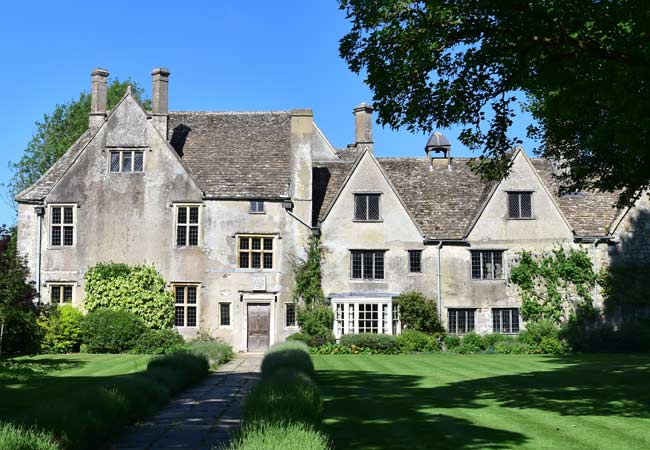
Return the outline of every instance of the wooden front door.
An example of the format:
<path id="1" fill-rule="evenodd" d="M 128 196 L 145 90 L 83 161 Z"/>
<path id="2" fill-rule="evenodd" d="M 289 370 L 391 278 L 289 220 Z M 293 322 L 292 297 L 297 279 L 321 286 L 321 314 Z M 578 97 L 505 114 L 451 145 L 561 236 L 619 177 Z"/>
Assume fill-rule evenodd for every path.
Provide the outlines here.
<path id="1" fill-rule="evenodd" d="M 269 348 L 270 330 L 270 304 L 247 304 L 247 327 L 248 331 L 247 348 L 249 352 L 256 352 L 265 351 Z"/>

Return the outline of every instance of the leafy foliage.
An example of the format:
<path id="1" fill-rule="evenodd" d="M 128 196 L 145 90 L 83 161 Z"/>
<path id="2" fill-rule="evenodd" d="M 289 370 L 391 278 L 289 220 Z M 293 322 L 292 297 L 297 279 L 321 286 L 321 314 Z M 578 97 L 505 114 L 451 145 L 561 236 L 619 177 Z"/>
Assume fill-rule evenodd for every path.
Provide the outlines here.
<path id="1" fill-rule="evenodd" d="M 307 425 L 298 423 L 290 424 L 271 424 L 261 423 L 245 427 L 242 431 L 232 442 L 227 448 L 227 450 L 330 450 L 332 446 L 328 438 L 322 433 Z"/>
<path id="2" fill-rule="evenodd" d="M 43 306 L 38 320 L 38 324 L 42 331 L 41 350 L 46 353 L 67 353 L 78 351 L 82 341 L 81 332 L 81 324 L 83 320 L 83 314 L 76 308 L 70 305 L 62 305 L 48 308 Z"/>
<path id="3" fill-rule="evenodd" d="M 309 240 L 307 247 L 307 258 L 298 262 L 294 267 L 295 285 L 293 296 L 295 302 L 302 300 L 308 308 L 313 304 L 322 304 L 324 301 L 324 295 L 321 286 L 322 279 L 321 266 L 321 259 L 320 238 L 312 236 Z"/>
<path id="4" fill-rule="evenodd" d="M 565 250 L 561 246 L 551 251 L 537 256 L 527 251 L 521 251 L 519 263 L 511 268 L 510 279 L 519 289 L 522 300 L 521 312 L 524 319 L 531 322 L 549 320 L 557 325 L 567 320 L 573 313 L 576 308 L 585 314 L 593 309 L 590 289 L 596 281 L 596 275 L 593 271 L 592 263 L 585 251 L 573 249 Z"/>
<path id="5" fill-rule="evenodd" d="M 351 22 L 351 30 L 340 40 L 340 53 L 354 73 L 367 75 L 365 81 L 371 89 L 379 123 L 385 126 L 427 131 L 458 125 L 464 127 L 460 137 L 462 143 L 483 153 L 476 167 L 486 178 L 499 178 L 511 167 L 507 153 L 523 136 L 512 136 L 510 129 L 520 106 L 522 91 L 526 99 L 523 105 L 540 125 L 529 127 L 529 135 L 541 139 L 541 153 L 565 161 L 565 191 L 578 191 L 596 188 L 611 191 L 623 189 L 623 200 L 633 199 L 650 184 L 649 110 L 643 107 L 650 102 L 647 80 L 650 76 L 650 42 L 645 35 L 650 23 L 650 12 L 640 0 L 605 2 L 589 0 L 569 0 L 536 2 L 502 1 L 436 0 L 417 2 L 409 0 L 338 0 Z"/>
<path id="6" fill-rule="evenodd" d="M 130 349 L 130 353 L 141 354 L 164 354 L 171 353 L 180 349 L 184 343 L 183 337 L 175 330 L 171 329 L 161 329 L 157 330 L 147 329 L 135 340 L 133 347 Z"/>
<path id="7" fill-rule="evenodd" d="M 72 100 L 65 104 L 57 105 L 51 113 L 44 115 L 42 120 L 36 122 L 36 131 L 24 151 L 20 161 L 10 163 L 10 168 L 13 172 L 13 176 L 6 187 L 10 198 L 13 199 L 15 195 L 30 186 L 42 176 L 88 128 L 88 116 L 90 109 L 90 93 L 82 92 L 77 99 Z M 122 82 L 114 78 L 107 86 L 107 96 L 108 108 L 112 109 L 124 95 L 129 84 L 132 88 L 132 92 L 145 108 L 151 108 L 151 102 L 144 98 L 144 89 L 131 79 Z"/>
<path id="8" fill-rule="evenodd" d="M 406 329 L 401 334 L 396 337 L 398 343 L 404 352 L 430 352 L 442 350 L 442 342 L 443 334 L 438 334 L 432 335 L 416 330 Z"/>
<path id="9" fill-rule="evenodd" d="M 81 329 L 83 338 L 84 348 L 88 353 L 123 353 L 133 349 L 141 335 L 145 332 L 146 328 L 142 320 L 132 312 L 104 309 L 98 309 L 87 314 L 84 318 Z"/>
<path id="10" fill-rule="evenodd" d="M 174 317 L 174 301 L 172 293 L 165 289 L 165 281 L 152 265 L 129 266 L 124 264 L 106 263 L 100 263 L 89 270 L 85 276 L 86 296 L 84 302 L 85 308 L 91 312 L 100 309 L 110 309 L 128 311 L 138 315 L 147 327 L 154 329 L 161 329 L 171 327 Z"/>
<path id="11" fill-rule="evenodd" d="M 332 337 L 332 330 L 334 318 L 332 309 L 327 306 L 319 304 L 313 304 L 306 307 L 299 307 L 297 311 L 297 320 L 300 327 L 303 332 L 313 337 L 323 337 L 328 338 Z"/>
<path id="12" fill-rule="evenodd" d="M 400 316 L 400 320 L 404 327 L 410 329 L 427 333 L 437 333 L 445 330 L 439 320 L 436 306 L 434 301 L 425 297 L 420 292 L 410 291 L 401 294 L 397 299 L 399 306 Z"/>
<path id="13" fill-rule="evenodd" d="M 35 429 L 23 428 L 10 423 L 0 423 L 0 450 L 58 450 L 61 448 L 51 434 Z"/>
<path id="14" fill-rule="evenodd" d="M 267 376 L 279 370 L 289 368 L 297 369 L 309 375 L 313 375 L 314 371 L 314 367 L 308 352 L 308 348 L 306 344 L 302 342 L 292 341 L 288 341 L 282 343 L 276 344 L 270 348 L 262 363 L 261 368 L 263 376 Z"/>
<path id="15" fill-rule="evenodd" d="M 29 272 L 24 259 L 17 254 L 16 228 L 8 229 L 3 224 L 0 228 L 0 356 L 3 351 L 27 353 L 35 351 L 37 346 L 36 317 L 32 302 L 35 292 L 33 286 L 26 281 Z"/>
<path id="16" fill-rule="evenodd" d="M 401 352 L 401 349 L 395 336 L 391 335 L 368 333 L 360 333 L 358 334 L 351 334 L 343 335 L 341 339 L 341 344 L 344 346 L 348 346 L 353 348 L 358 347 L 358 348 L 375 350 L 379 353 L 388 354 L 397 354 Z"/>
<path id="17" fill-rule="evenodd" d="M 230 345 L 218 340 L 204 341 L 196 341 L 196 340 L 184 345 L 184 348 L 191 353 L 204 357 L 210 362 L 212 366 L 218 366 L 232 359 L 234 355 L 232 348 Z"/>

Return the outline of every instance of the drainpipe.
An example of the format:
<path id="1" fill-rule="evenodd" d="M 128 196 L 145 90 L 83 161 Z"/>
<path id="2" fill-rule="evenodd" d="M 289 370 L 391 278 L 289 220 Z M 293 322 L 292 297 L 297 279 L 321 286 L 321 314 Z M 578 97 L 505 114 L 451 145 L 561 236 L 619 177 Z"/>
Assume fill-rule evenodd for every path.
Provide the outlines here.
<path id="1" fill-rule="evenodd" d="M 595 274 L 599 273 L 598 272 L 597 251 L 597 245 L 602 240 L 598 238 L 594 238 L 592 245 L 592 268 Z M 595 280 L 594 285 L 593 299 L 593 303 L 596 303 L 598 298 L 598 282 L 599 281 Z"/>
<path id="2" fill-rule="evenodd" d="M 37 216 L 37 233 L 36 256 L 36 269 L 35 278 L 37 295 L 36 300 L 37 304 L 40 304 L 41 300 L 41 253 L 42 241 L 42 220 L 45 213 L 45 207 L 41 206 L 35 206 L 35 212 Z"/>
<path id="3" fill-rule="evenodd" d="M 442 319 L 442 297 L 441 274 L 441 249 L 443 244 L 440 240 L 437 245 L 437 289 L 438 317 L 441 322 Z"/>

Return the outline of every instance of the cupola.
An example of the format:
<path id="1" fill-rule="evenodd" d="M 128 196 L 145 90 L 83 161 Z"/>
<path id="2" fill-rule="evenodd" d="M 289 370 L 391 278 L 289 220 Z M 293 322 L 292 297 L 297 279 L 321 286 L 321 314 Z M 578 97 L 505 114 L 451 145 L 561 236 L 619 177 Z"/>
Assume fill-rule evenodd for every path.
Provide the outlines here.
<path id="1" fill-rule="evenodd" d="M 450 151 L 451 145 L 446 137 L 440 132 L 436 131 L 429 138 L 425 147 L 425 152 L 433 168 L 434 160 L 445 161 L 448 165 L 449 170 L 451 170 L 451 158 Z"/>

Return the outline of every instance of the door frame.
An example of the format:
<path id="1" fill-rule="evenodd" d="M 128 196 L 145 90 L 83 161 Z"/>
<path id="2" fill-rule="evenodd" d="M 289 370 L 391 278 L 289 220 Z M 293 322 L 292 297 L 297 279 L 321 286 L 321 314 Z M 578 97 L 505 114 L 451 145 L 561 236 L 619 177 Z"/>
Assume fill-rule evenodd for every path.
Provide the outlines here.
<path id="1" fill-rule="evenodd" d="M 243 294 L 243 301 L 245 309 L 245 319 L 244 327 L 245 347 L 248 352 L 248 304 L 268 304 L 270 312 L 269 321 L 270 319 L 269 330 L 269 348 L 275 343 L 275 310 L 274 306 L 275 302 L 275 295 L 269 294 Z"/>

